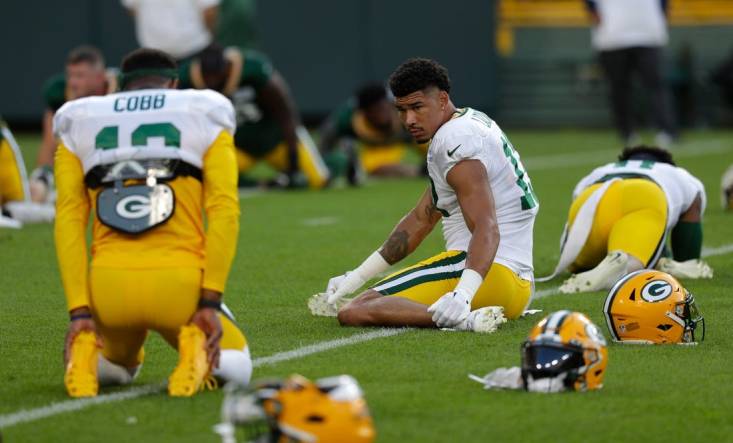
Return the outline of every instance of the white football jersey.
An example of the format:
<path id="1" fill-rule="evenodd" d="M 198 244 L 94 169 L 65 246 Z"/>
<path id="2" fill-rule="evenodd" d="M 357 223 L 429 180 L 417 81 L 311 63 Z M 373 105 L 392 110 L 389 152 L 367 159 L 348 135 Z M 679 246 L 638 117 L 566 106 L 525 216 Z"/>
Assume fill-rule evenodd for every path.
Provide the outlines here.
<path id="1" fill-rule="evenodd" d="M 583 190 L 592 185 L 616 177 L 625 178 L 637 176 L 647 177 L 659 185 L 664 192 L 667 203 L 667 230 L 675 226 L 680 217 L 690 206 L 699 194 L 702 200 L 702 212 L 704 213 L 706 205 L 706 196 L 704 186 L 701 181 L 682 168 L 668 164 L 646 160 L 628 160 L 608 164 L 598 167 L 585 177 L 577 184 L 573 193 L 574 200 Z"/>
<path id="2" fill-rule="evenodd" d="M 219 93 L 208 90 L 141 89 L 102 96 L 87 97 L 68 102 L 57 111 L 54 117 L 54 134 L 81 160 L 85 174 L 94 166 L 128 160 L 138 160 L 150 158 L 180 159 L 200 169 L 203 165 L 203 158 L 214 141 L 223 130 L 233 134 L 235 127 L 234 111 L 230 101 Z"/>
<path id="3" fill-rule="evenodd" d="M 463 108 L 449 121 L 439 128 L 430 143 L 427 159 L 434 203 L 443 215 L 442 223 L 446 249 L 467 251 L 472 235 L 466 224 L 455 192 L 447 181 L 448 173 L 454 165 L 463 160 L 473 159 L 481 161 L 486 170 L 494 200 L 501 241 L 494 261 L 510 268 L 521 277 L 528 280 L 533 280 L 532 248 L 534 219 L 539 209 L 539 203 L 533 191 L 530 179 L 517 153 L 499 126 L 482 112 L 469 108 Z"/>

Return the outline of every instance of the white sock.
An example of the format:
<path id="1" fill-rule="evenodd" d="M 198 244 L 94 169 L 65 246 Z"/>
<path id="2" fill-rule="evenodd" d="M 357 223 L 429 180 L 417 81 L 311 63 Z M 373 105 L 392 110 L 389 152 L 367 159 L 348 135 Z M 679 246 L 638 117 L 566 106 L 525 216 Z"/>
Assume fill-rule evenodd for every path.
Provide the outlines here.
<path id="1" fill-rule="evenodd" d="M 226 382 L 230 382 L 244 386 L 248 386 L 252 372 L 252 363 L 249 348 L 246 346 L 243 350 L 223 349 L 221 351 L 219 362 L 219 367 L 212 372 L 214 376 L 222 379 Z"/>
<path id="2" fill-rule="evenodd" d="M 127 368 L 123 366 L 115 364 L 106 359 L 101 355 L 99 355 L 98 364 L 98 381 L 101 386 L 118 385 L 124 385 L 131 384 L 141 368 L 142 364 L 132 368 Z"/>

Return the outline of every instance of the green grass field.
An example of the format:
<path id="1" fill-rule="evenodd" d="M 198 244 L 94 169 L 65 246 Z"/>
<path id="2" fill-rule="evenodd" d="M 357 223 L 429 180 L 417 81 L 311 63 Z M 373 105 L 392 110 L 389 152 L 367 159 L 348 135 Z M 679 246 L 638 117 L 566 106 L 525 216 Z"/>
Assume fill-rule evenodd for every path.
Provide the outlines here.
<path id="1" fill-rule="evenodd" d="M 484 374 L 498 367 L 518 365 L 520 344 L 540 315 L 511 322 L 492 335 L 415 330 L 256 368 L 254 378 L 302 374 L 313 378 L 344 373 L 353 374 L 361 383 L 374 418 L 380 442 L 568 441 L 733 441 L 733 299 L 729 293 L 733 283 L 733 252 L 707 258 L 717 274 L 713 280 L 684 282 L 696 296 L 707 325 L 706 341 L 695 347 L 655 347 L 610 345 L 605 387 L 600 392 L 551 395 L 486 391 L 466 377 L 468 373 Z M 360 334 L 368 329 L 340 328 L 334 319 L 311 317 L 305 305 L 308 296 L 324 289 L 328 279 L 355 266 L 384 240 L 394 224 L 414 203 L 427 184 L 421 180 L 372 182 L 359 189 L 333 189 L 322 192 L 268 193 L 242 199 L 242 222 L 237 252 L 225 298 L 247 336 L 255 359 L 329 340 Z M 0 423 L 22 409 L 29 411 L 67 400 L 63 385 L 62 346 L 68 319 L 56 264 L 51 226 L 37 225 L 18 231 L 0 230 Z M 218 421 L 222 392 L 206 392 L 190 399 L 172 399 L 161 393 L 98 405 L 4 427 L 1 431 L 6 442 L 174 442 L 217 442 L 210 428 Z M 524 160 L 542 205 L 535 227 L 535 274 L 546 275 L 556 263 L 558 241 L 574 184 L 594 166 L 612 160 L 617 147 L 611 132 L 528 132 L 508 130 L 508 135 Z M 705 182 L 709 201 L 704 230 L 707 248 L 733 244 L 733 214 L 721 211 L 718 196 L 720 175 L 733 160 L 733 132 L 703 132 L 689 134 L 677 149 L 678 163 Z M 154 334 L 147 343 L 144 369 L 132 388 L 163 382 L 176 363 L 176 353 Z M 554 295 L 537 300 L 532 307 L 548 313 L 562 308 L 584 312 L 608 334 L 601 312 L 604 293 L 569 295 Z M 444 249 L 437 229 L 406 263 L 417 261 Z M 20 140 L 31 160 L 37 136 L 21 136 Z M 538 290 L 557 287 L 559 280 L 538 286 Z M 102 394 L 128 391 L 124 389 L 103 389 Z"/>

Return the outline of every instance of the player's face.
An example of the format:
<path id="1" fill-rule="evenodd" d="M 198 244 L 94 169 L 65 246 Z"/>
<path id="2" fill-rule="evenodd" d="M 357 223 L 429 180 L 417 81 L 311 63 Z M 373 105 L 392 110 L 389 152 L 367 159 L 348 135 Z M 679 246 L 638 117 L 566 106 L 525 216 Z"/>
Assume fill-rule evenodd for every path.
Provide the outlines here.
<path id="1" fill-rule="evenodd" d="M 81 63 L 69 64 L 66 67 L 66 80 L 67 86 L 73 98 L 80 98 L 104 93 L 106 82 L 105 72 L 102 66 L 93 64 L 86 62 L 79 62 Z"/>
<path id="2" fill-rule="evenodd" d="M 395 105 L 402 123 L 412 136 L 419 143 L 423 143 L 428 142 L 443 123 L 443 112 L 446 102 L 447 93 L 434 88 L 415 92 L 395 99 Z"/>
<path id="3" fill-rule="evenodd" d="M 377 102 L 371 105 L 364 110 L 364 115 L 371 125 L 378 129 L 386 132 L 392 129 L 395 110 L 393 104 L 385 99 Z"/>

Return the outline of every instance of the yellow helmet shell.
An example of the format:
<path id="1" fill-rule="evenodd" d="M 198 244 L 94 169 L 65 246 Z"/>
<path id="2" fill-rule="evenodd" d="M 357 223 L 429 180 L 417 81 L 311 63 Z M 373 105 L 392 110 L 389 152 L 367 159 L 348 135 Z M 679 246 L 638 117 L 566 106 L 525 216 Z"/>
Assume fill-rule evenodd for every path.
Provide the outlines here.
<path id="1" fill-rule="evenodd" d="M 603 380 L 608 361 L 608 353 L 606 341 L 599 328 L 582 313 L 564 310 L 551 313 L 532 328 L 522 348 L 522 376 L 526 387 L 530 376 L 535 379 L 543 377 L 558 377 L 562 379 L 566 389 L 581 391 L 600 389 L 603 385 Z"/>
<path id="2" fill-rule="evenodd" d="M 608 328 L 614 341 L 625 343 L 663 344 L 670 343 L 694 343 L 697 323 L 703 324 L 702 334 L 704 338 L 704 322 L 696 307 L 693 296 L 670 274 L 654 270 L 642 270 L 630 274 L 618 281 L 608 294 L 604 306 L 604 313 Z"/>

